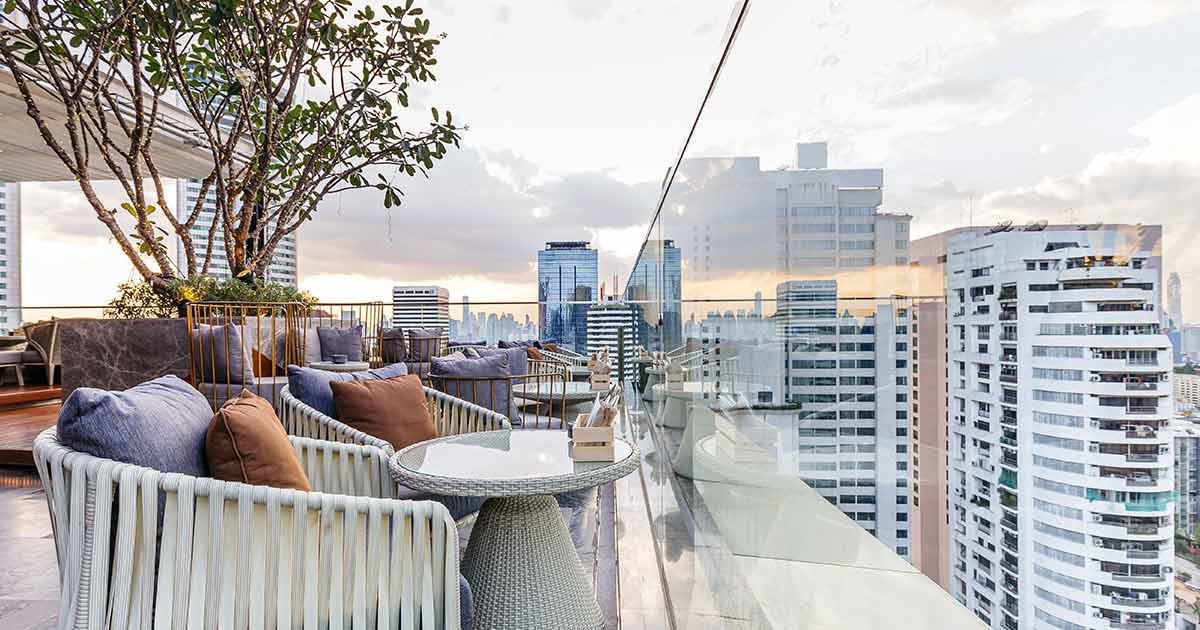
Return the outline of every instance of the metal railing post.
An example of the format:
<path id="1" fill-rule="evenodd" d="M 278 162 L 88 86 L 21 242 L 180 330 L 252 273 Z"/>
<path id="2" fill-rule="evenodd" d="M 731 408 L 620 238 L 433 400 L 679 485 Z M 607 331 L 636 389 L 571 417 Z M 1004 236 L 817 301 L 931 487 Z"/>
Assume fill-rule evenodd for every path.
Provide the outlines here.
<path id="1" fill-rule="evenodd" d="M 617 345 L 618 380 L 619 384 L 623 382 L 625 375 L 625 345 L 626 327 L 622 326 L 618 328 Z"/>

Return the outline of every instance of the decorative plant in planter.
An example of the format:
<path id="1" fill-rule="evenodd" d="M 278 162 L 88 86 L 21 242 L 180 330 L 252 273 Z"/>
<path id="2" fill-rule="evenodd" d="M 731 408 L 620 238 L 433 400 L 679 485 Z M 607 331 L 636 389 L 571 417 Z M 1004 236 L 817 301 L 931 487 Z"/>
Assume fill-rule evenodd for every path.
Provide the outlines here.
<path id="1" fill-rule="evenodd" d="M 351 0 L 215 0 L 203 3 L 174 0 L 6 0 L 0 19 L 0 60 L 9 70 L 42 139 L 73 176 L 94 213 L 154 292 L 173 297 L 173 280 L 207 275 L 217 235 L 224 237 L 227 261 L 236 278 L 262 278 L 281 239 L 309 220 L 324 195 L 369 186 L 382 191 L 385 208 L 401 203 L 400 179 L 427 171 L 460 139 L 450 113 L 432 109 L 429 122 L 415 127 L 401 124 L 399 114 L 408 105 L 411 85 L 434 80 L 435 51 L 441 40 L 411 0 L 395 5 L 351 7 Z M 199 147 L 211 168 L 196 175 L 200 190 L 193 207 L 175 208 L 164 185 L 154 137 L 171 129 Z M 116 179 L 127 199 L 116 208 L 104 205 L 94 188 L 95 179 Z M 204 231 L 203 256 L 196 256 L 192 235 L 208 197 L 217 215 Z M 170 126 L 165 124 L 166 99 L 177 100 L 183 111 Z M 49 101 L 62 107 L 61 121 L 44 114 L 39 105 Z M 182 242 L 183 260 L 173 261 L 168 250 L 176 237 Z"/>
<path id="2" fill-rule="evenodd" d="M 194 276 L 189 278 L 172 280 L 166 291 L 152 289 L 149 283 L 132 281 L 119 285 L 118 294 L 109 304 L 104 313 L 104 317 L 126 319 L 157 318 L 183 316 L 187 304 L 202 302 L 232 302 L 243 303 L 262 302 L 303 304 L 310 307 L 318 302 L 317 298 L 309 293 L 291 286 L 273 282 L 247 281 L 240 279 L 222 280 L 208 276 Z"/>

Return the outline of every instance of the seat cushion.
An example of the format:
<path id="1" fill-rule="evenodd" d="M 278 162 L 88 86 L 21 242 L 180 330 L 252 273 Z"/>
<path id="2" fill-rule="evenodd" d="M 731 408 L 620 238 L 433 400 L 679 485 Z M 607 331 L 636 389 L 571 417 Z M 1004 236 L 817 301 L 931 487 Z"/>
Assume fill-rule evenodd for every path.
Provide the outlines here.
<path id="1" fill-rule="evenodd" d="M 354 326 L 345 328 L 329 327 L 318 327 L 316 331 L 320 342 L 320 355 L 322 361 L 332 361 L 335 354 L 345 354 L 348 361 L 363 361 L 362 335 L 363 327 L 359 324 Z"/>
<path id="2" fill-rule="evenodd" d="M 85 387 L 76 388 L 62 405 L 57 423 L 59 440 L 69 448 L 99 457 L 149 468 L 162 472 L 175 472 L 197 477 L 209 476 L 204 453 L 206 435 L 213 412 L 201 394 L 184 381 L 171 374 L 142 383 L 124 391 L 108 391 Z"/>
<path id="3" fill-rule="evenodd" d="M 416 443 L 432 439 L 439 435 L 426 406 L 424 390 L 417 375 L 403 375 L 392 378 L 330 382 L 338 420 L 369 435 L 385 440 L 398 450 Z"/>
<path id="4" fill-rule="evenodd" d="M 0 351 L 0 365 L 11 365 L 18 364 L 23 362 L 23 356 L 24 352 L 19 350 L 8 350 L 6 351 Z M 37 354 L 36 351 L 33 353 Z"/>
<path id="5" fill-rule="evenodd" d="M 529 374 L 528 365 L 528 353 L 525 346 L 517 346 L 511 345 L 504 348 L 475 348 L 479 355 L 484 357 L 496 354 L 503 354 L 507 355 L 509 364 L 510 374 L 514 376 L 521 376 Z"/>
<path id="6" fill-rule="evenodd" d="M 336 410 L 333 395 L 329 383 L 333 381 L 345 381 L 390 378 L 407 374 L 408 370 L 404 362 L 359 372 L 337 373 L 292 365 L 288 365 L 288 391 L 299 400 L 326 416 L 336 417 Z"/>
<path id="7" fill-rule="evenodd" d="M 289 382 L 287 376 L 281 375 L 277 376 L 255 376 L 251 382 L 242 384 L 212 383 L 201 382 L 196 384 L 196 388 L 205 398 L 209 403 L 212 409 L 217 409 L 229 400 L 237 397 L 244 391 L 250 391 L 272 402 L 278 401 L 282 390 Z"/>
<path id="8" fill-rule="evenodd" d="M 33 349 L 27 349 L 19 352 L 21 362 L 35 364 L 44 362 L 44 358 L 41 352 Z"/>
<path id="9" fill-rule="evenodd" d="M 465 578 L 461 574 L 459 578 L 460 598 L 460 620 L 461 630 L 472 630 L 473 626 L 473 611 L 474 607 L 473 598 L 473 593 L 469 584 Z"/>
<path id="10" fill-rule="evenodd" d="M 435 357 L 431 360 L 430 377 L 434 387 L 450 395 L 508 416 L 512 415 L 512 397 L 509 379 L 509 356 L 505 351 L 478 358 L 467 358 Z"/>
<path id="11" fill-rule="evenodd" d="M 408 332 L 408 360 L 415 362 L 428 362 L 432 357 L 440 355 L 442 350 L 442 334 L 440 330 L 431 330 L 420 328 L 410 328 Z"/>
<path id="12" fill-rule="evenodd" d="M 205 454 L 210 474 L 213 478 L 269 487 L 311 491 L 311 486 L 279 419 L 267 400 L 247 390 L 223 404 L 213 416 L 206 433 Z"/>
<path id="13" fill-rule="evenodd" d="M 249 344 L 245 343 L 239 327 L 233 324 L 213 325 L 201 324 L 194 330 L 193 347 L 193 354 L 199 374 L 199 380 L 210 383 L 251 383 L 254 377 Z"/>
<path id="14" fill-rule="evenodd" d="M 486 497 L 467 497 L 443 495 L 425 492 L 397 485 L 398 498 L 406 500 L 428 500 L 440 503 L 446 507 L 456 522 L 479 511 Z"/>
<path id="15" fill-rule="evenodd" d="M 395 363 L 407 361 L 408 355 L 407 346 L 405 342 L 405 334 L 403 330 L 398 328 L 384 328 L 380 330 L 380 347 L 382 358 L 385 363 Z"/>

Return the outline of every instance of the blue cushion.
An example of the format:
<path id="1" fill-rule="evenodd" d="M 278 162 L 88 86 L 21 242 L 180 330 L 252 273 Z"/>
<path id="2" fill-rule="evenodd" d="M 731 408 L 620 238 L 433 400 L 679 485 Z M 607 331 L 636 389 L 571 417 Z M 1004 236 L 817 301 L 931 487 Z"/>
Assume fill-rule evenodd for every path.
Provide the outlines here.
<path id="1" fill-rule="evenodd" d="M 473 626 L 473 594 L 470 586 L 466 579 L 460 575 L 459 581 L 460 595 L 460 620 L 462 630 L 472 630 Z"/>
<path id="2" fill-rule="evenodd" d="M 380 368 L 357 372 L 339 373 L 292 365 L 288 365 L 288 390 L 296 398 L 316 410 L 330 417 L 337 417 L 332 390 L 328 383 L 332 381 L 375 380 L 385 379 L 408 374 L 405 363 L 397 363 Z"/>
<path id="3" fill-rule="evenodd" d="M 362 335 L 363 327 L 359 324 L 352 327 L 346 328 L 317 327 L 316 331 L 320 344 L 321 361 L 332 361 L 334 354 L 345 354 L 348 361 L 363 361 Z"/>
<path id="4" fill-rule="evenodd" d="M 233 324 L 216 325 L 200 324 L 195 330 L 195 354 L 201 382 L 212 383 L 243 384 L 254 383 L 254 377 L 250 352 L 251 347 L 244 342 L 241 329 Z"/>
<path id="5" fill-rule="evenodd" d="M 510 375 L 508 355 L 502 351 L 476 359 L 466 358 L 435 357 L 431 359 L 431 380 L 436 388 L 450 395 L 508 416 L 512 416 L 512 397 L 508 376 Z"/>
<path id="6" fill-rule="evenodd" d="M 124 391 L 108 391 L 85 387 L 76 388 L 62 405 L 57 424 L 59 441 L 69 448 L 99 457 L 167 472 L 180 473 L 197 477 L 208 476 L 204 445 L 208 426 L 213 416 L 212 410 L 204 396 L 186 382 L 175 376 L 168 375 L 142 383 Z"/>

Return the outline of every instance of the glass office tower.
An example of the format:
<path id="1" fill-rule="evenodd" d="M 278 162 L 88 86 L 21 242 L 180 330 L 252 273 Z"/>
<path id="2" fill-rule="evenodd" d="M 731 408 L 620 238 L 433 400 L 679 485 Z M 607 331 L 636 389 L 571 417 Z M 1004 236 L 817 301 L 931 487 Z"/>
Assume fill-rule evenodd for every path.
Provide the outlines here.
<path id="1" fill-rule="evenodd" d="M 597 251 L 589 247 L 589 241 L 555 241 L 546 243 L 546 248 L 538 252 L 538 271 L 539 331 L 542 339 L 556 341 L 577 352 L 585 352 L 587 347 L 587 310 L 598 294 L 598 262 Z"/>
<path id="2" fill-rule="evenodd" d="M 624 296 L 625 302 L 639 306 L 642 315 L 639 319 L 639 340 L 650 349 L 668 351 L 682 346 L 681 286 L 681 252 L 672 239 L 647 240 L 630 277 Z"/>

